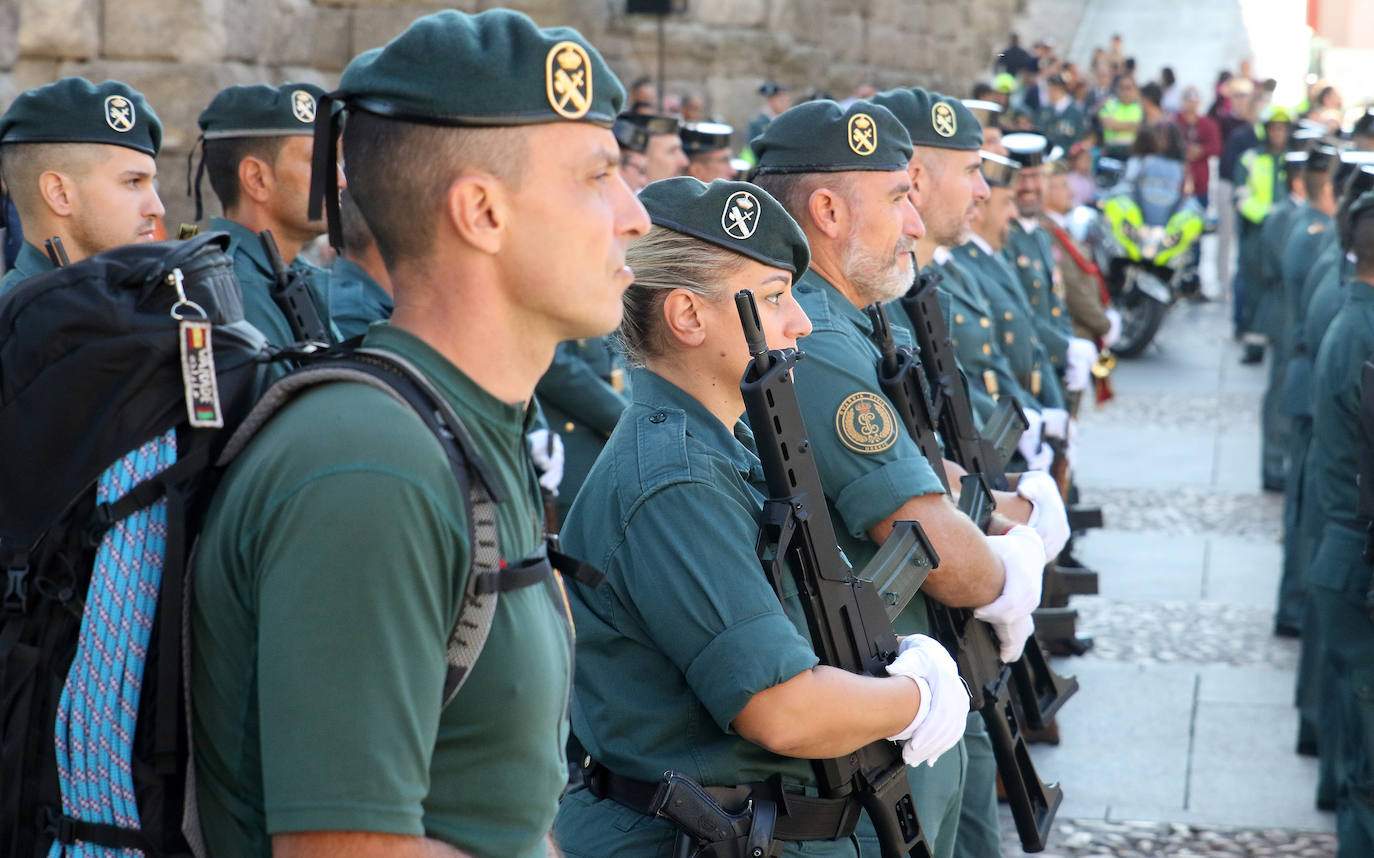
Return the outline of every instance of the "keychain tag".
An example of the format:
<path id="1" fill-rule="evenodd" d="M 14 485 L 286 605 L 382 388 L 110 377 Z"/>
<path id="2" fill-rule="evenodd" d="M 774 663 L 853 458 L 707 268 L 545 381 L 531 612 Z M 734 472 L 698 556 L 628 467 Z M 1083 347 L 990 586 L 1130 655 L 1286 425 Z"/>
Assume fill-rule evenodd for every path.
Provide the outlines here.
<path id="1" fill-rule="evenodd" d="M 179 324 L 180 348 L 183 380 L 189 424 L 195 428 L 221 428 L 224 424 L 216 376 L 212 343 L 212 323 L 201 320 L 181 320 Z"/>

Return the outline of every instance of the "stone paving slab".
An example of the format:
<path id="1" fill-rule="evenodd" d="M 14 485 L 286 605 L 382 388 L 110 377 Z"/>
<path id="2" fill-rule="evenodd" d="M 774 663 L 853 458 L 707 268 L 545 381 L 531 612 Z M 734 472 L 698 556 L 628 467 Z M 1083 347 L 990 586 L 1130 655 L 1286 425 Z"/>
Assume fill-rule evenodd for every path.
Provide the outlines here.
<path id="1" fill-rule="evenodd" d="M 1238 605 L 1249 605 L 1272 609 L 1275 603 L 1282 563 L 1282 545 L 1277 538 L 1225 536 L 1212 536 L 1207 538 L 1207 556 L 1201 596 L 1203 600 Z"/>
<path id="2" fill-rule="evenodd" d="M 1203 590 L 1203 576 L 1209 538 L 1198 534 L 1171 536 L 1165 540 L 1156 532 L 1133 532 L 1112 529 L 1092 531 L 1080 540 L 1075 554 L 1088 567 L 1099 570 L 1099 596 L 1118 602 L 1167 600 L 1184 601 L 1200 598 Z M 1076 606 L 1080 603 L 1076 597 L 1072 604 Z"/>
<path id="3" fill-rule="evenodd" d="M 1190 485 L 1211 486 L 1216 440 L 1216 430 L 1183 428 L 1165 429 L 1139 429 L 1091 427 L 1081 432 L 1078 444 L 1078 459 L 1082 464 L 1076 481 L 1084 492 L 1098 487 L 1143 490 Z"/>

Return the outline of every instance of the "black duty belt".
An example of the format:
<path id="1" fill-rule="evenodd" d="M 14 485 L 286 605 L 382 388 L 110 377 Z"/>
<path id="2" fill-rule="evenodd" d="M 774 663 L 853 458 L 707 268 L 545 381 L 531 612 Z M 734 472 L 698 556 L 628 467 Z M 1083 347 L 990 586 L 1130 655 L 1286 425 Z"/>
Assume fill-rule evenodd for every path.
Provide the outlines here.
<path id="1" fill-rule="evenodd" d="M 853 833 L 862 810 L 857 800 L 850 798 L 829 799 L 812 797 L 784 790 L 778 777 L 769 781 L 732 786 L 708 786 L 703 788 L 728 811 L 738 813 L 752 799 L 765 799 L 776 803 L 778 814 L 773 834 L 774 839 L 786 841 L 831 840 L 848 838 Z M 616 774 L 587 755 L 582 764 L 583 783 L 597 799 L 610 799 L 641 814 L 649 815 L 662 782 L 647 782 Z"/>

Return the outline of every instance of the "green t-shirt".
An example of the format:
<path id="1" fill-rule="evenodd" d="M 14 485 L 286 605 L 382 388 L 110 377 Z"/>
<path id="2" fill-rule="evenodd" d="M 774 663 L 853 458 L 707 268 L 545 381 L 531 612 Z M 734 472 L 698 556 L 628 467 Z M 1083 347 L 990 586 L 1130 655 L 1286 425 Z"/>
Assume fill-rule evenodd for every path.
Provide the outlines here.
<path id="1" fill-rule="evenodd" d="M 232 466 L 211 507 L 195 564 L 191 690 L 199 804 L 206 837 L 215 856 L 269 855 L 271 833 L 319 830 L 352 830 L 428 836 L 480 856 L 541 857 L 565 777 L 566 708 L 572 677 L 567 624 L 549 586 L 533 586 L 501 594 L 489 638 L 465 685 L 451 704 L 441 710 L 446 650 L 470 564 L 465 502 L 442 447 L 412 411 L 383 392 L 362 384 L 334 383 L 304 392 L 267 425 Z M 510 496 L 497 509 L 502 558 L 512 562 L 539 550 L 543 515 L 523 436 L 532 410 L 498 401 L 422 341 L 387 324 L 371 328 L 364 344 L 396 353 L 418 366 L 464 420 L 480 452 Z"/>
<path id="2" fill-rule="evenodd" d="M 16 285 L 32 276 L 50 271 L 55 268 L 46 255 L 31 244 L 25 241 L 16 257 L 14 267 L 0 279 L 0 295 L 4 294 Z"/>
<path id="3" fill-rule="evenodd" d="M 297 341 L 285 316 L 270 294 L 275 281 L 274 274 L 257 234 L 236 222 L 220 217 L 211 217 L 208 229 L 229 233 L 231 240 L 227 253 L 233 261 L 235 272 L 242 289 L 245 318 L 262 332 L 270 344 L 281 347 L 289 347 Z M 310 276 L 310 287 L 316 308 L 327 328 L 331 328 L 327 273 L 310 265 L 298 256 L 288 267 L 306 270 Z M 337 330 L 330 330 L 334 340 L 339 339 Z"/>
<path id="4" fill-rule="evenodd" d="M 778 756 L 736 734 L 729 725 L 753 696 L 817 665 L 792 579 L 784 580 L 785 607 L 773 590 L 755 552 L 765 495 L 763 473 L 748 429 L 739 422 L 732 433 L 698 401 L 660 376 L 640 368 L 632 373 L 633 400 L 589 473 L 561 532 L 564 551 L 604 570 L 607 580 L 596 589 L 573 583 L 568 592 L 578 630 L 576 679 L 572 711 L 572 729 L 587 753 L 620 775 L 654 783 L 669 769 L 682 772 L 705 784 L 723 786 L 762 781 L 776 774 L 791 788 L 815 787 L 815 778 L 809 761 Z M 556 824 L 557 841 L 570 857 L 655 856 L 671 852 L 676 830 L 666 821 L 643 816 L 608 799 L 598 801 L 580 787 L 564 799 Z M 825 854 L 849 855 L 847 843 Z"/>

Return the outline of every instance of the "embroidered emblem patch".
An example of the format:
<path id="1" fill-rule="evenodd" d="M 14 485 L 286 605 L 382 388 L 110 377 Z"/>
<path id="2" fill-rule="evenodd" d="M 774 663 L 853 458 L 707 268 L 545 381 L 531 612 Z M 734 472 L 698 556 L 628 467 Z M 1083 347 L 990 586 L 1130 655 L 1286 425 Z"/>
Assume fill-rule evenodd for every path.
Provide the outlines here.
<path id="1" fill-rule="evenodd" d="M 553 110 L 565 119 L 578 120 L 587 113 L 592 103 L 592 82 L 589 56 L 583 47 L 571 41 L 563 41 L 553 46 L 546 57 L 546 93 Z"/>
<path id="2" fill-rule="evenodd" d="M 132 130 L 136 122 L 136 112 L 133 103 L 123 96 L 117 95 L 112 95 L 106 98 L 104 105 L 105 120 L 110 127 L 117 132 L 124 133 Z"/>
<path id="3" fill-rule="evenodd" d="M 219 428 L 223 426 L 223 416 L 217 384 L 212 341 L 213 326 L 209 321 L 182 320 L 179 324 L 180 353 L 184 391 L 189 425 L 198 428 L 202 427 Z"/>
<path id="4" fill-rule="evenodd" d="M 896 415 L 889 403 L 879 395 L 862 390 L 846 398 L 840 405 L 836 414 L 836 430 L 843 444 L 855 452 L 871 454 L 881 452 L 894 446 L 897 436 Z"/>
<path id="5" fill-rule="evenodd" d="M 932 108 L 932 122 L 934 130 L 943 137 L 949 138 L 954 136 L 957 131 L 957 120 L 955 112 L 946 102 L 936 102 Z"/>
<path id="6" fill-rule="evenodd" d="M 316 101 L 313 95 L 307 91 L 301 90 L 294 90 L 291 96 L 291 102 L 292 112 L 296 119 L 303 123 L 310 124 L 314 122 L 316 114 Z"/>
<path id="7" fill-rule="evenodd" d="M 876 127 L 873 119 L 867 113 L 857 113 L 850 118 L 848 125 L 848 142 L 851 149 L 860 156 L 869 156 L 876 150 Z"/>
<path id="8" fill-rule="evenodd" d="M 722 212 L 721 225 L 725 232 L 733 238 L 743 240 L 753 235 L 757 228 L 760 209 L 757 198 L 747 191 L 737 191 L 729 197 Z"/>

